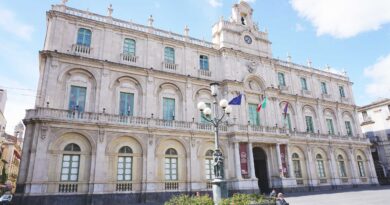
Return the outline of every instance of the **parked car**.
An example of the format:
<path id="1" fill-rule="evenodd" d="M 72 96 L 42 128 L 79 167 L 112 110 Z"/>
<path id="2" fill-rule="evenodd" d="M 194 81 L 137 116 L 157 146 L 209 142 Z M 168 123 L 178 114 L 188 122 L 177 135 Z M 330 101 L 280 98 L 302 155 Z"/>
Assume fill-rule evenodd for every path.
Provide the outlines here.
<path id="1" fill-rule="evenodd" d="M 6 204 L 10 204 L 12 199 L 12 194 L 8 193 L 3 194 L 0 198 L 0 203 L 1 205 Z"/>

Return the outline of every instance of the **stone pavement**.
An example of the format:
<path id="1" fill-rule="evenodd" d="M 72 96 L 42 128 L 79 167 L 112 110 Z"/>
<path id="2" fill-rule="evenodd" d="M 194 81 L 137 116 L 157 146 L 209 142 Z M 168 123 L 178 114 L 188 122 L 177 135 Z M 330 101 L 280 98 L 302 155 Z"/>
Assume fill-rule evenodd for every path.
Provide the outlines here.
<path id="1" fill-rule="evenodd" d="M 302 193 L 302 195 L 292 194 L 286 194 L 286 199 L 290 205 L 375 205 L 390 204 L 390 186 L 379 186 L 377 187 L 372 187 L 364 189 L 358 188 L 354 189 L 334 191 L 322 192 L 318 192 Z"/>

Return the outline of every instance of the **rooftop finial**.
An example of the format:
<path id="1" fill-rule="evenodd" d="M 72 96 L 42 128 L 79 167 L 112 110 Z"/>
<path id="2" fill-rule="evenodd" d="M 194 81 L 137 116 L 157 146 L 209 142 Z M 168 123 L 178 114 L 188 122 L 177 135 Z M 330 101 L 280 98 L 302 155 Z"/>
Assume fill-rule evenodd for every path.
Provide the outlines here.
<path id="1" fill-rule="evenodd" d="M 307 61 L 307 65 L 308 67 L 312 67 L 312 62 L 310 58 L 308 58 Z"/>
<path id="2" fill-rule="evenodd" d="M 69 1 L 67 0 L 62 0 L 62 5 L 67 5 L 65 4 Z"/>
<path id="3" fill-rule="evenodd" d="M 148 19 L 148 25 L 149 27 L 153 27 L 153 24 L 154 20 L 152 15 L 150 15 Z"/>
<path id="4" fill-rule="evenodd" d="M 290 62 L 291 62 L 292 58 L 290 54 L 291 53 L 287 53 L 287 61 Z"/>
<path id="5" fill-rule="evenodd" d="M 331 69 L 330 65 L 328 63 L 326 66 L 327 71 L 330 71 Z"/>
<path id="6" fill-rule="evenodd" d="M 113 10 L 112 5 L 111 3 L 107 9 L 109 18 L 110 17 L 112 17 Z"/>
<path id="7" fill-rule="evenodd" d="M 189 27 L 186 25 L 184 29 L 184 35 L 187 36 L 189 35 Z"/>

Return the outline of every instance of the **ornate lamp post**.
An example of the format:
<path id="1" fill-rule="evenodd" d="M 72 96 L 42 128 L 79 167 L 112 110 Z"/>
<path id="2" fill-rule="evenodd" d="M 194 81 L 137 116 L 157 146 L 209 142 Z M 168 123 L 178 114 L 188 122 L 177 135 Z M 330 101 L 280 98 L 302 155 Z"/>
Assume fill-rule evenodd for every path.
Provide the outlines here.
<path id="1" fill-rule="evenodd" d="M 214 98 L 212 109 L 206 106 L 205 102 L 199 102 L 196 108 L 205 115 L 201 117 L 208 122 L 212 123 L 214 127 L 214 134 L 215 146 L 213 156 L 214 174 L 214 178 L 212 182 L 213 186 L 213 199 L 215 204 L 218 204 L 221 200 L 221 198 L 227 196 L 226 189 L 224 186 L 224 161 L 223 163 L 224 158 L 222 153 L 220 149 L 219 143 L 218 128 L 226 114 L 228 117 L 232 111 L 232 107 L 228 105 L 228 101 L 225 99 L 220 100 L 219 105 L 222 108 L 223 112 L 222 116 L 219 116 L 217 108 L 217 100 L 219 84 L 215 82 L 210 84 L 211 89 L 211 93 Z"/>

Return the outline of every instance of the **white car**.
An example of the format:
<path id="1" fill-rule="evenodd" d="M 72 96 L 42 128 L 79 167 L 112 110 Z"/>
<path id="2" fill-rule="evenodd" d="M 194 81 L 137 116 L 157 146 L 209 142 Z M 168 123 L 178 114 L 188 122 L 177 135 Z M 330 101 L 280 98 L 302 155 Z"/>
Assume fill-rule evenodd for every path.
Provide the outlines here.
<path id="1" fill-rule="evenodd" d="M 0 197 L 0 203 L 5 202 L 11 202 L 12 198 L 12 194 L 5 193 L 5 194 Z"/>

